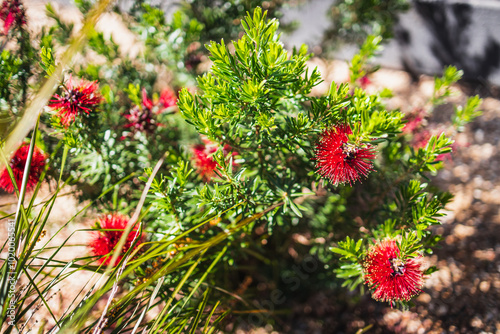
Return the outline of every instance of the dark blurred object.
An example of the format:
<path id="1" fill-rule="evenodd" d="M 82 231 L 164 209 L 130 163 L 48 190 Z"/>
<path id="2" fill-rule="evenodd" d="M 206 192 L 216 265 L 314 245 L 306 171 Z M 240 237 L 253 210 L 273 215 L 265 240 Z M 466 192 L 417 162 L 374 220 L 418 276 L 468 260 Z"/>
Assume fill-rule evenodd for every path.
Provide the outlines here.
<path id="1" fill-rule="evenodd" d="M 240 23 L 241 18 L 245 16 L 247 12 L 251 12 L 258 6 L 267 11 L 268 18 L 276 18 L 280 19 L 283 15 L 281 9 L 284 4 L 292 1 L 286 0 L 272 0 L 268 1 L 248 0 L 235 0 L 229 1 L 215 0 L 188 0 L 183 2 L 183 9 L 188 16 L 195 19 L 205 26 L 200 36 L 200 43 L 203 45 L 211 41 L 215 41 L 220 42 L 221 39 L 228 41 L 237 39 L 242 31 Z M 287 27 L 280 26 L 282 29 Z"/>
<path id="2" fill-rule="evenodd" d="M 491 72 L 500 67 L 500 44 L 490 34 L 487 29 L 480 34 L 474 33 L 475 25 L 473 20 L 480 17 L 481 8 L 474 8 L 473 4 L 465 3 L 458 3 L 415 1 L 413 6 L 417 12 L 424 20 L 425 24 L 432 33 L 433 39 L 430 48 L 433 54 L 439 62 L 442 67 L 445 64 L 451 64 L 456 66 L 464 71 L 464 77 L 469 79 L 481 81 L 486 80 Z M 477 40 L 484 40 L 485 42 L 481 47 L 477 47 Z M 474 45 L 473 55 L 471 52 L 473 43 Z M 485 24 L 488 20 L 480 20 Z"/>
<path id="3" fill-rule="evenodd" d="M 500 14 L 500 9 L 496 2 L 480 1 L 475 2 L 463 1 L 443 1 L 415 0 L 408 12 L 401 15 L 398 23 L 395 27 L 394 40 L 387 46 L 383 55 L 380 59 L 380 64 L 384 66 L 402 68 L 412 74 L 414 81 L 423 73 L 434 75 L 439 72 L 448 64 L 455 66 L 464 72 L 463 79 L 473 86 L 471 94 L 479 93 L 483 96 L 494 96 L 498 93 L 492 85 L 500 85 L 500 22 L 498 18 Z"/>
<path id="4" fill-rule="evenodd" d="M 351 43 L 361 44 L 369 34 L 381 35 L 385 40 L 394 37 L 394 27 L 398 20 L 399 13 L 406 11 L 410 8 L 410 0 L 340 0 L 335 2 L 331 9 L 330 15 L 333 22 L 332 26 L 325 32 L 322 45 L 323 49 L 328 50 L 334 49 L 346 42 Z"/>

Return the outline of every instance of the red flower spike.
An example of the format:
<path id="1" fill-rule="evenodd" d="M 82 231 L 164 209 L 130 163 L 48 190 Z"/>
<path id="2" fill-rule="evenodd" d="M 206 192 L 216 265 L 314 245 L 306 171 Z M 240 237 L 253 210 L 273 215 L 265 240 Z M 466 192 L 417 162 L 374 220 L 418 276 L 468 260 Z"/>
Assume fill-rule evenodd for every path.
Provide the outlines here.
<path id="1" fill-rule="evenodd" d="M 328 178 L 333 184 L 345 183 L 348 182 L 352 187 L 352 183 L 358 180 L 362 177 L 366 178 L 369 172 L 373 170 L 373 166 L 372 161 L 375 157 L 374 148 L 369 144 L 362 146 L 348 142 L 348 135 L 353 133 L 349 125 L 340 124 L 324 131 L 319 142 L 316 147 L 316 151 L 315 158 L 317 171 L 324 177 Z"/>
<path id="2" fill-rule="evenodd" d="M 154 108 L 153 107 L 153 102 L 148 98 L 147 93 L 145 88 L 143 88 L 142 91 L 142 104 L 145 108 L 150 109 Z"/>
<path id="3" fill-rule="evenodd" d="M 403 258 L 395 240 L 388 239 L 377 244 L 371 247 L 365 259 L 363 264 L 365 276 L 365 282 L 372 290 L 372 297 L 377 300 L 390 302 L 391 308 L 396 301 L 407 301 L 421 292 L 421 289 L 424 283 L 424 273 L 422 269 L 422 257 L 412 258 Z"/>
<path id="4" fill-rule="evenodd" d="M 193 147 L 194 159 L 194 164 L 198 171 L 198 172 L 205 181 L 209 181 L 215 174 L 215 170 L 218 164 L 210 155 L 216 151 L 217 149 L 213 147 L 206 146 L 202 144 L 200 144 Z"/>
<path id="5" fill-rule="evenodd" d="M 152 134 L 160 124 L 157 123 L 154 117 L 153 108 L 153 102 L 148 98 L 145 88 L 142 91 L 142 107 L 136 106 L 129 110 L 129 114 L 123 116 L 128 119 L 128 124 L 125 125 L 125 128 L 129 128 L 133 133 L 139 132 L 143 132 L 147 134 Z"/>
<path id="6" fill-rule="evenodd" d="M 193 162 L 198 171 L 200 175 L 205 181 L 209 181 L 213 177 L 215 176 L 215 171 L 218 165 L 218 163 L 210 156 L 218 150 L 218 144 L 211 141 L 207 137 L 202 137 L 203 144 L 196 145 L 192 148 L 193 154 L 194 152 Z M 230 145 L 224 145 L 223 150 L 224 156 L 226 156 L 230 153 L 231 149 Z M 233 157 L 238 153 L 232 152 Z M 237 165 L 233 162 L 233 167 Z"/>
<path id="7" fill-rule="evenodd" d="M 93 232 L 93 239 L 89 242 L 89 246 L 93 255 L 101 257 L 98 260 L 99 264 L 108 265 L 111 261 L 112 256 L 116 246 L 123 234 L 128 222 L 128 218 L 118 214 L 111 214 L 104 216 L 97 221 L 98 226 L 103 229 L 108 229 L 111 231 L 103 231 Z M 121 252 L 117 259 L 115 264 L 119 263 L 123 257 L 123 255 L 131 248 L 132 244 L 138 233 L 138 224 L 135 225 L 127 237 Z M 143 242 L 145 238 L 144 234 L 137 236 L 138 240 L 136 246 Z"/>
<path id="8" fill-rule="evenodd" d="M 410 134 L 414 133 L 421 127 L 426 115 L 425 111 L 422 109 L 416 109 L 418 110 L 412 112 L 409 114 L 405 116 L 405 120 L 407 120 L 407 122 L 404 126 L 402 130 L 403 133 Z"/>
<path id="9" fill-rule="evenodd" d="M 171 90 L 168 87 L 161 92 L 159 100 L 159 103 L 161 107 L 159 111 L 160 114 L 163 110 L 164 110 L 171 107 L 176 106 L 177 100 L 176 94 Z"/>
<path id="10" fill-rule="evenodd" d="M 98 91 L 99 89 L 97 81 L 91 82 L 82 79 L 78 85 L 73 85 L 72 78 L 71 76 L 66 84 L 64 93 L 60 95 L 56 94 L 50 102 L 49 107 L 55 110 L 58 110 L 58 115 L 60 118 L 63 125 L 67 127 L 73 122 L 78 115 L 85 113 L 88 115 L 95 110 L 95 106 L 99 104 L 103 101 L 103 98 Z"/>
<path id="11" fill-rule="evenodd" d="M 369 79 L 367 75 L 364 75 L 364 76 L 358 79 L 360 86 L 362 89 L 366 89 L 367 87 L 367 86 L 371 84 L 371 80 Z"/>
<path id="12" fill-rule="evenodd" d="M 31 163 L 26 189 L 29 191 L 35 188 L 45 167 L 46 163 L 46 156 L 39 148 L 35 146 Z M 29 148 L 29 144 L 23 144 L 14 154 L 11 159 L 9 164 L 12 170 L 18 189 L 20 189 L 22 185 L 22 181 L 24 173 L 24 169 L 28 158 Z M 0 187 L 10 193 L 14 193 L 15 188 L 10 178 L 7 168 L 4 168 L 0 174 Z"/>
<path id="13" fill-rule="evenodd" d="M 26 19 L 25 10 L 22 4 L 19 0 L 4 0 L 0 7 L 0 20 L 4 21 L 3 28 L 3 34 L 6 35 L 9 33 L 10 29 L 14 24 L 18 26 L 25 25 L 26 23 Z"/>

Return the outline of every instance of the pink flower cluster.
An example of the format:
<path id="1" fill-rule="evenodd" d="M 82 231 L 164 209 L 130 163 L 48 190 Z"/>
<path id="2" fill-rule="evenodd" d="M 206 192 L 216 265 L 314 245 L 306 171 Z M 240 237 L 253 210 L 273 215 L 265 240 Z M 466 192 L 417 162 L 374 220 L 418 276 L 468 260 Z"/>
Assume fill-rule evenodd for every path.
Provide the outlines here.
<path id="1" fill-rule="evenodd" d="M 7 35 L 13 25 L 21 26 L 26 24 L 26 17 L 25 10 L 22 3 L 18 0 L 4 0 L 0 6 L 0 18 L 3 22 L 3 30 L 0 31 L 0 34 Z"/>
<path id="2" fill-rule="evenodd" d="M 142 101 L 140 106 L 136 106 L 129 110 L 128 114 L 123 116 L 129 121 L 124 127 L 130 129 L 131 133 L 142 132 L 147 134 L 151 134 L 155 132 L 157 127 L 162 125 L 156 121 L 156 115 L 161 113 L 176 106 L 177 98 L 174 92 L 167 88 L 160 94 L 159 100 L 154 102 L 148 97 L 145 89 L 142 90 Z"/>

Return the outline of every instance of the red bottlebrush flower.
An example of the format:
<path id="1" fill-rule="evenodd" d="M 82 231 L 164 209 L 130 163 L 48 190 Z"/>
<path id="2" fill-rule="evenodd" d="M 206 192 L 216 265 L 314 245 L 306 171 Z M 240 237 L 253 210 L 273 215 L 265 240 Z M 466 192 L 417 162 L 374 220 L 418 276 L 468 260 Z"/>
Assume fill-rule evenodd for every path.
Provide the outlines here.
<path id="1" fill-rule="evenodd" d="M 4 0 L 0 8 L 0 20 L 4 21 L 3 28 L 3 34 L 7 35 L 11 27 L 15 24 L 19 26 L 26 24 L 26 19 L 25 10 L 22 4 L 19 0 Z"/>
<path id="2" fill-rule="evenodd" d="M 421 292 L 421 289 L 424 283 L 424 273 L 422 269 L 422 257 L 412 258 L 408 258 L 402 257 L 399 249 L 395 240 L 388 239 L 377 244 L 371 247 L 365 259 L 363 264 L 365 276 L 365 282 L 372 290 L 372 297 L 377 300 L 389 302 L 393 306 L 394 302 L 401 301 L 407 301 Z"/>
<path id="3" fill-rule="evenodd" d="M 321 138 L 316 147 L 316 151 L 315 158 L 317 171 L 324 177 L 329 178 L 332 183 L 336 184 L 348 182 L 350 185 L 354 182 L 362 177 L 367 177 L 368 173 L 373 170 L 373 166 L 372 161 L 375 157 L 374 149 L 370 144 L 360 145 L 349 143 L 347 136 L 353 132 L 349 126 L 340 124 L 326 130 L 322 133 Z"/>
<path id="4" fill-rule="evenodd" d="M 112 253 L 123 234 L 129 220 L 127 217 L 117 214 L 109 214 L 99 219 L 96 224 L 100 229 L 108 229 L 111 231 L 103 231 L 93 232 L 93 239 L 89 242 L 89 246 L 93 255 L 101 257 L 97 260 L 101 264 L 108 265 L 111 261 Z M 131 247 L 133 242 L 136 237 L 139 239 L 137 245 L 144 241 L 146 235 L 136 235 L 139 233 L 137 224 L 135 225 L 127 237 L 121 252 L 117 259 L 116 264 L 120 262 L 124 255 Z"/>
<path id="5" fill-rule="evenodd" d="M 205 146 L 204 144 L 194 145 L 193 149 L 194 156 L 194 164 L 197 169 L 199 173 L 205 181 L 209 181 L 215 174 L 215 170 L 218 164 L 210 155 L 215 152 L 218 148 L 211 146 Z"/>
<path id="6" fill-rule="evenodd" d="M 28 191 L 34 189 L 39 180 L 46 163 L 46 156 L 39 148 L 35 146 L 31 162 L 29 174 L 26 187 Z M 24 170 L 28 157 L 29 149 L 29 145 L 23 144 L 14 154 L 11 159 L 9 164 L 12 170 L 18 190 L 21 188 Z M 13 193 L 15 189 L 6 167 L 0 174 L 0 187 L 9 193 Z"/>
<path id="7" fill-rule="evenodd" d="M 427 144 L 432 135 L 430 131 L 426 130 L 422 130 L 422 131 L 415 132 L 413 137 L 411 143 L 414 149 L 424 148 Z"/>
<path id="8" fill-rule="evenodd" d="M 177 101 L 177 97 L 175 93 L 171 89 L 167 88 L 161 92 L 159 100 L 160 107 L 159 113 L 168 108 L 176 106 Z"/>
<path id="9" fill-rule="evenodd" d="M 154 133 L 159 124 L 155 121 L 153 110 L 153 102 L 148 98 L 145 88 L 142 91 L 142 106 L 136 106 L 130 110 L 128 115 L 125 115 L 125 119 L 126 117 L 129 123 L 125 125 L 125 128 L 129 128 L 133 133 L 138 132 L 143 132 L 149 134 Z"/>
<path id="10" fill-rule="evenodd" d="M 359 84 L 362 89 L 366 89 L 366 88 L 370 83 L 371 85 L 371 80 L 369 79 L 367 75 L 364 75 L 364 76 L 358 79 Z"/>
<path id="11" fill-rule="evenodd" d="M 62 124 L 67 127 L 73 122 L 77 116 L 84 113 L 88 115 L 95 110 L 95 106 L 102 102 L 103 98 L 98 91 L 99 88 L 97 82 L 90 82 L 82 79 L 78 85 L 74 85 L 71 76 L 64 87 L 65 92 L 60 95 L 56 94 L 50 102 L 49 105 L 52 109 L 57 110 Z"/>
<path id="12" fill-rule="evenodd" d="M 406 118 L 407 122 L 403 128 L 402 130 L 404 134 L 405 133 L 410 134 L 415 132 L 422 124 L 425 118 L 426 113 L 423 109 L 419 109 L 407 115 L 406 114 L 405 120 Z"/>
<path id="13" fill-rule="evenodd" d="M 205 181 L 209 181 L 213 177 L 215 176 L 215 171 L 218 165 L 218 163 L 210 156 L 218 150 L 218 144 L 212 142 L 206 138 L 202 138 L 204 144 L 195 145 L 192 149 L 194 156 L 194 164 L 197 169 L 199 173 Z M 231 149 L 230 145 L 224 145 L 223 150 L 224 156 L 226 156 L 230 153 Z M 238 153 L 232 152 L 233 157 Z M 233 167 L 237 165 L 233 160 Z"/>

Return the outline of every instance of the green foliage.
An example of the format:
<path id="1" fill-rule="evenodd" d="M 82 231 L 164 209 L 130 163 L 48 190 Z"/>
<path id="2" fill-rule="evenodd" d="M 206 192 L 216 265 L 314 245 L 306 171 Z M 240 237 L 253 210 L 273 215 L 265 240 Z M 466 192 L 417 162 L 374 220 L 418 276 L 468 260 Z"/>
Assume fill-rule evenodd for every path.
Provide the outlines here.
<path id="1" fill-rule="evenodd" d="M 440 192 L 430 193 L 428 185 L 417 180 L 411 180 L 407 185 L 401 186 L 399 192 L 396 193 L 396 198 L 395 202 L 400 213 L 400 217 L 397 222 L 398 226 L 409 227 L 416 232 L 416 235 L 419 240 L 426 236 L 430 235 L 429 226 L 440 224 L 438 218 L 445 215 L 441 211 L 452 198 L 451 194 L 444 192 Z"/>
<path id="2" fill-rule="evenodd" d="M 360 256 L 364 253 L 362 248 L 363 242 L 363 238 L 356 241 L 348 237 L 343 241 L 338 242 L 338 247 L 333 247 L 329 249 L 335 253 L 341 255 L 341 259 L 342 263 L 339 268 L 335 269 L 336 276 L 344 280 L 342 287 L 348 287 L 352 292 L 359 284 L 363 283 L 363 275 L 361 263 L 362 259 Z"/>
<path id="3" fill-rule="evenodd" d="M 403 115 L 399 110 L 387 111 L 379 94 L 368 95 L 363 89 L 356 89 L 352 97 L 352 103 L 346 113 L 346 121 L 350 123 L 353 133 L 352 137 L 361 140 L 365 140 L 372 139 L 371 143 L 377 143 L 388 139 L 401 132 L 403 125 Z"/>
<path id="4" fill-rule="evenodd" d="M 351 238 L 347 237 L 345 241 L 340 241 L 338 244 L 339 247 L 332 247 L 330 250 L 335 253 L 340 254 L 342 260 L 359 261 L 358 254 L 360 253 L 363 239 L 359 239 L 357 242 Z"/>
<path id="5" fill-rule="evenodd" d="M 76 5 L 82 13 L 88 13 L 92 7 L 93 3 L 93 1 L 91 0 L 75 0 L 75 3 Z"/>
<path id="6" fill-rule="evenodd" d="M 382 41 L 382 37 L 375 35 L 369 35 L 366 40 L 361 47 L 358 53 L 354 55 L 351 61 L 349 69 L 350 73 L 350 80 L 351 84 L 355 84 L 357 80 L 363 77 L 368 74 L 366 70 L 367 61 L 375 56 L 377 52 L 380 52 L 382 48 L 380 44 Z"/>
<path id="7" fill-rule="evenodd" d="M 418 149 L 414 156 L 408 161 L 413 164 L 414 164 L 416 172 L 421 173 L 428 171 L 435 172 L 442 167 L 442 161 L 436 159 L 441 155 L 448 153 L 452 151 L 451 145 L 454 141 L 446 137 L 443 132 L 439 137 L 433 135 L 429 140 L 426 146 Z"/>
<path id="8" fill-rule="evenodd" d="M 393 38 L 394 34 L 393 29 L 398 20 L 398 14 L 409 9 L 411 3 L 407 0 L 339 0 L 334 3 L 331 9 L 332 26 L 326 32 L 323 39 L 323 45 L 326 50 L 337 47 L 342 44 L 347 43 L 351 43 L 362 44 L 370 34 L 379 35 L 385 39 Z"/>
<path id="9" fill-rule="evenodd" d="M 160 9 L 137 0 L 129 14 L 123 16 L 127 26 L 136 33 L 144 50 L 136 56 L 124 55 L 114 40 L 90 28 L 87 47 L 82 53 L 84 57 L 69 70 L 73 76 L 97 81 L 105 101 L 90 113 L 78 113 L 72 123 L 65 126 L 54 110 L 42 115 L 42 126 L 31 134 L 32 142 L 42 142 L 51 155 L 47 169 L 53 195 L 34 206 L 45 173 L 28 202 L 16 210 L 16 245 L 21 263 L 16 275 L 29 274 L 30 280 L 19 296 L 18 315 L 23 318 L 34 305 L 46 301 L 51 287 L 88 270 L 101 279 L 99 283 L 92 281 L 63 315 L 58 316 L 45 304 L 62 332 L 127 331 L 213 333 L 229 313 L 250 311 L 256 285 L 273 288 L 281 284 L 277 272 L 287 273 L 305 258 L 313 258 L 317 266 L 300 289 L 306 294 L 319 288 L 345 286 L 353 290 L 364 283 L 363 262 L 371 245 L 387 238 L 395 239 L 402 254 L 411 258 L 432 250 L 441 237 L 431 234 L 451 196 L 422 181 L 442 166 L 441 156 L 451 151 L 452 139 L 443 134 L 431 137 L 425 146 L 414 149 L 409 135 L 401 135 L 405 116 L 398 110 L 388 110 L 384 100 L 389 92 L 369 94 L 357 85 L 357 80 L 377 69 L 368 67 L 382 40 L 378 35 L 370 36 L 350 65 L 351 85 L 332 83 L 327 94 L 312 97 L 311 90 L 322 81 L 319 71 L 306 66 L 311 56 L 304 45 L 289 52 L 282 45 L 275 17 L 282 2 L 266 2 L 273 9 L 268 13 L 257 7 L 241 21 L 243 33 L 235 29 L 239 16 L 215 28 L 222 16 L 256 6 L 256 1 L 232 1 L 221 7 L 194 0 L 168 19 Z M 48 225 L 52 207 L 66 183 L 73 186 L 85 208 L 63 226 L 62 231 L 79 215 L 112 212 L 131 216 L 148 238 L 146 243 L 135 239 L 129 249 L 118 243 L 113 246 L 112 256 L 124 255 L 114 268 L 96 264 L 96 257 L 83 254 L 67 262 L 54 259 L 67 248 L 73 235 L 55 248 L 37 240 Z M 0 66 L 0 108 L 21 113 L 25 101 L 12 87 L 28 86 L 25 65 L 38 65 L 36 72 L 51 77 L 62 60 L 56 58 L 58 48 L 65 45 L 73 30 L 50 5 L 46 8 L 55 25 L 42 30 L 36 55 L 27 64 L 10 50 L 2 51 Z M 373 171 L 361 185 L 331 185 L 316 172 L 315 150 L 322 132 L 342 123 L 353 129 L 348 144 L 364 147 L 371 145 L 376 153 Z M 204 42 L 213 66 L 195 80 L 189 57 L 198 52 L 198 41 Z M 457 108 L 452 122 L 459 129 L 479 115 L 480 98 L 474 97 L 462 108 Z M 449 86 L 459 78 L 459 72 L 450 68 L 436 82 L 436 93 L 431 103 L 442 103 L 449 94 Z M 93 1 L 79 0 L 77 4 L 84 15 L 91 11 Z M 2 321 L 10 298 L 1 293 Z M 163 106 L 181 88 L 176 106 Z M 257 282 L 242 289 L 241 276 Z M 106 232 L 94 218 L 92 231 Z M 101 56 L 98 64 L 88 60 L 93 53 Z M 92 232 L 87 228 L 79 226 L 75 234 Z M 0 280 L 3 288 L 7 285 L 4 274 Z M 95 316 L 104 299 L 108 302 Z M 197 91 L 188 85 L 198 83 Z"/>
<path id="10" fill-rule="evenodd" d="M 21 62 L 19 59 L 8 50 L 3 50 L 0 56 L 0 99 L 2 109 L 2 113 L 6 113 L 10 111 L 10 109 L 14 109 L 12 104 L 17 100 L 12 98 L 11 93 L 13 82 L 16 78 L 16 73 L 20 70 Z"/>
<path id="11" fill-rule="evenodd" d="M 33 62 L 35 58 L 35 49 L 31 44 L 31 37 L 29 32 L 24 25 L 13 24 L 7 34 L 1 38 L 0 43 L 0 139 L 4 139 L 16 123 L 16 118 L 21 117 L 27 102 L 29 86 L 28 81 L 31 79 L 35 79 Z M 8 41 L 17 46 L 11 49 L 5 48 Z"/>
<path id="12" fill-rule="evenodd" d="M 193 193 L 185 190 L 187 190 L 190 175 L 193 171 L 185 161 L 179 160 L 176 168 L 172 168 L 169 175 L 165 176 L 160 176 L 160 179 L 155 178 L 151 186 L 153 199 L 151 212 L 156 218 L 152 225 L 158 228 L 167 235 L 175 235 L 184 231 L 190 228 L 195 216 L 200 216 L 196 206 L 190 206 L 189 203 Z M 146 172 L 149 177 L 152 173 L 152 169 L 147 169 Z M 145 177 L 140 179 L 146 181 Z"/>
<path id="13" fill-rule="evenodd" d="M 468 98 L 465 107 L 459 106 L 455 106 L 455 113 L 452 119 L 453 124 L 459 132 L 463 131 L 466 124 L 471 122 L 482 114 L 482 111 L 479 110 L 482 100 L 476 95 Z"/>
<path id="14" fill-rule="evenodd" d="M 41 55 L 41 61 L 40 65 L 45 72 L 46 72 L 47 76 L 51 76 L 53 73 L 55 69 L 55 61 L 53 53 L 51 48 L 47 48 L 43 46 L 42 45 L 40 57 Z"/>
<path id="15" fill-rule="evenodd" d="M 74 27 L 74 23 L 67 23 L 62 20 L 51 3 L 47 3 L 45 7 L 47 17 L 51 18 L 56 22 L 57 30 L 51 30 L 51 34 L 56 40 L 58 42 L 62 45 L 66 44 L 70 37 Z"/>
<path id="16" fill-rule="evenodd" d="M 90 34 L 88 43 L 89 47 L 99 54 L 105 56 L 109 62 L 112 62 L 120 55 L 118 43 L 117 45 L 110 36 L 109 40 L 104 39 L 104 34 L 93 30 Z"/>
<path id="17" fill-rule="evenodd" d="M 187 15 L 181 10 L 175 12 L 170 22 L 165 21 L 165 14 L 160 9 L 138 1 L 134 5 L 128 23 L 132 31 L 136 32 L 139 38 L 144 42 L 145 50 L 141 55 L 143 59 L 142 63 L 145 69 L 152 68 L 160 66 L 165 67 L 169 70 L 176 73 L 174 80 L 176 84 L 183 86 L 187 84 L 191 85 L 193 80 L 189 73 L 197 64 L 193 66 L 189 63 L 193 46 L 197 41 L 203 30 L 203 25 L 193 18 Z"/>
<path id="18" fill-rule="evenodd" d="M 459 70 L 454 66 L 448 66 L 444 69 L 442 77 L 434 77 L 435 84 L 433 96 L 431 102 L 434 105 L 438 105 L 444 103 L 446 98 L 452 95 L 451 86 L 462 78 L 463 74 L 463 70 Z"/>

